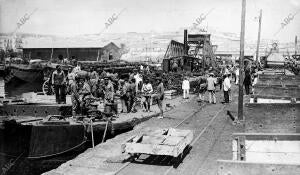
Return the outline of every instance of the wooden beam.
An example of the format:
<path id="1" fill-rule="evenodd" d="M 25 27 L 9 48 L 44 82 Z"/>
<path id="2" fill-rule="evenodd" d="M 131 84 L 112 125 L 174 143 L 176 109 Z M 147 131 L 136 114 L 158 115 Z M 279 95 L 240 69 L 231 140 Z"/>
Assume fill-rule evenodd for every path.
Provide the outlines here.
<path id="1" fill-rule="evenodd" d="M 263 163 L 242 161 L 222 160 L 217 160 L 218 167 L 217 174 L 220 175 L 242 175 L 240 174 L 247 175 L 275 175 L 273 174 L 280 175 L 298 175 L 300 171 L 300 164 L 277 163 Z"/>
<path id="2" fill-rule="evenodd" d="M 232 135 L 233 139 L 235 139 L 241 137 L 245 137 L 245 140 L 271 140 L 292 141 L 292 140 L 296 141 L 300 141 L 300 133 L 233 133 Z"/>

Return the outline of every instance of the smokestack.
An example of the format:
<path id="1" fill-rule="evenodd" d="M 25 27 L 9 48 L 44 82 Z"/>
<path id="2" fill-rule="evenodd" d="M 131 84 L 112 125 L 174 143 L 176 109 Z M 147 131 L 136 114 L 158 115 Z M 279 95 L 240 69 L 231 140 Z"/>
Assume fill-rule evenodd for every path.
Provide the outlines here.
<path id="1" fill-rule="evenodd" d="M 184 33 L 184 54 L 187 55 L 188 55 L 188 50 L 187 37 L 187 31 L 185 28 Z"/>

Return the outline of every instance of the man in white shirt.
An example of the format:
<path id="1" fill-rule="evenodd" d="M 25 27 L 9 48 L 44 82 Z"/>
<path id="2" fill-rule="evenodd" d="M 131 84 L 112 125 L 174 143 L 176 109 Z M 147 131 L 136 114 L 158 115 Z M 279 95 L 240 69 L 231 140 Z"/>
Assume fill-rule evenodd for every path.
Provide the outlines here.
<path id="1" fill-rule="evenodd" d="M 235 85 L 236 84 L 237 85 L 239 81 L 239 68 L 237 67 L 235 71 L 236 79 Z"/>
<path id="2" fill-rule="evenodd" d="M 183 98 L 185 99 L 190 97 L 189 96 L 190 83 L 187 78 L 188 77 L 185 77 L 182 83 L 183 94 Z"/>
<path id="3" fill-rule="evenodd" d="M 229 93 L 231 86 L 229 76 L 231 75 L 227 74 L 224 80 L 223 86 L 224 94 L 224 103 L 229 103 Z"/>
<path id="4" fill-rule="evenodd" d="M 143 102 L 146 112 L 151 112 L 150 109 L 151 96 L 153 91 L 152 85 L 151 84 L 149 80 L 147 79 L 146 78 L 142 87 L 142 89 L 143 97 L 145 98 Z"/>
<path id="5" fill-rule="evenodd" d="M 137 93 L 140 89 L 140 85 L 143 80 L 141 76 L 138 72 L 134 72 L 137 73 L 132 77 L 135 79 L 136 87 L 136 91 Z"/>

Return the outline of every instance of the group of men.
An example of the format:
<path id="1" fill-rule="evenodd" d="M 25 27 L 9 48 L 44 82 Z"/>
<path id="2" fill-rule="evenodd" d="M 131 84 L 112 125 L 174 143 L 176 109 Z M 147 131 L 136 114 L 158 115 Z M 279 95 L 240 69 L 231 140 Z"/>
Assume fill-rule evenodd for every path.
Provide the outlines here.
<path id="1" fill-rule="evenodd" d="M 116 99 L 119 97 L 121 104 L 121 113 L 137 112 L 136 105 L 140 101 L 145 112 L 150 112 L 150 105 L 152 101 L 156 101 L 161 113 L 161 117 L 163 116 L 162 101 L 164 97 L 164 86 L 161 78 L 157 78 L 158 84 L 155 94 L 152 85 L 148 78 L 143 78 L 141 74 L 135 68 L 134 72 L 125 78 L 119 79 L 117 75 L 115 76 L 104 71 L 100 75 L 94 70 L 91 72 L 86 72 L 84 75 L 78 66 L 72 69 L 69 69 L 67 76 L 58 64 L 52 75 L 51 80 L 55 93 L 57 104 L 66 103 L 66 95 L 67 91 L 71 95 L 72 105 L 72 115 L 75 116 L 79 113 L 84 114 L 87 112 L 85 110 L 88 104 L 85 99 L 92 98 L 96 100 L 103 101 L 105 105 L 110 105 L 112 106 L 117 103 Z M 112 112 L 117 113 L 117 110 Z"/>
<path id="2" fill-rule="evenodd" d="M 204 101 L 204 97 L 207 90 L 208 91 L 208 95 L 209 103 L 216 104 L 216 95 L 215 97 L 216 87 L 218 83 L 220 86 L 220 90 L 223 90 L 224 96 L 224 101 L 221 103 L 229 103 L 231 100 L 231 81 L 235 82 L 235 84 L 238 84 L 239 80 L 239 68 L 238 66 L 234 66 L 230 67 L 231 66 L 227 65 L 222 70 L 219 78 L 216 78 L 214 73 L 213 72 L 209 72 L 206 77 L 208 78 L 201 78 L 199 82 L 199 97 L 200 101 Z M 250 87 L 254 88 L 253 87 L 257 82 L 258 75 L 257 73 L 258 69 L 250 67 L 246 67 L 243 77 L 244 77 L 243 82 L 243 84 L 245 88 L 245 94 L 248 95 L 252 92 L 250 92 Z"/>

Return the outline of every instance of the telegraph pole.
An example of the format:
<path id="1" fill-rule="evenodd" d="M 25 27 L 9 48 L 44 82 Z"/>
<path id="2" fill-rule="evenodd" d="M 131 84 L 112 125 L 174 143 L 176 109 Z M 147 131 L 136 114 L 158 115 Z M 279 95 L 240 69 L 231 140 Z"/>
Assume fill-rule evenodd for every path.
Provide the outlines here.
<path id="1" fill-rule="evenodd" d="M 258 36 L 257 43 L 256 58 L 256 63 L 258 63 L 259 59 L 259 48 L 260 42 L 261 28 L 262 14 L 262 10 L 260 10 L 259 23 Z"/>
<path id="2" fill-rule="evenodd" d="M 243 114 L 243 81 L 244 63 L 244 48 L 245 30 L 245 25 L 246 7 L 246 0 L 242 0 L 242 7 L 241 24 L 240 42 L 240 50 L 239 67 L 240 67 L 239 72 L 239 89 L 238 106 L 238 120 L 242 120 L 244 119 Z"/>
<path id="3" fill-rule="evenodd" d="M 295 36 L 295 58 L 297 54 L 297 36 Z"/>

